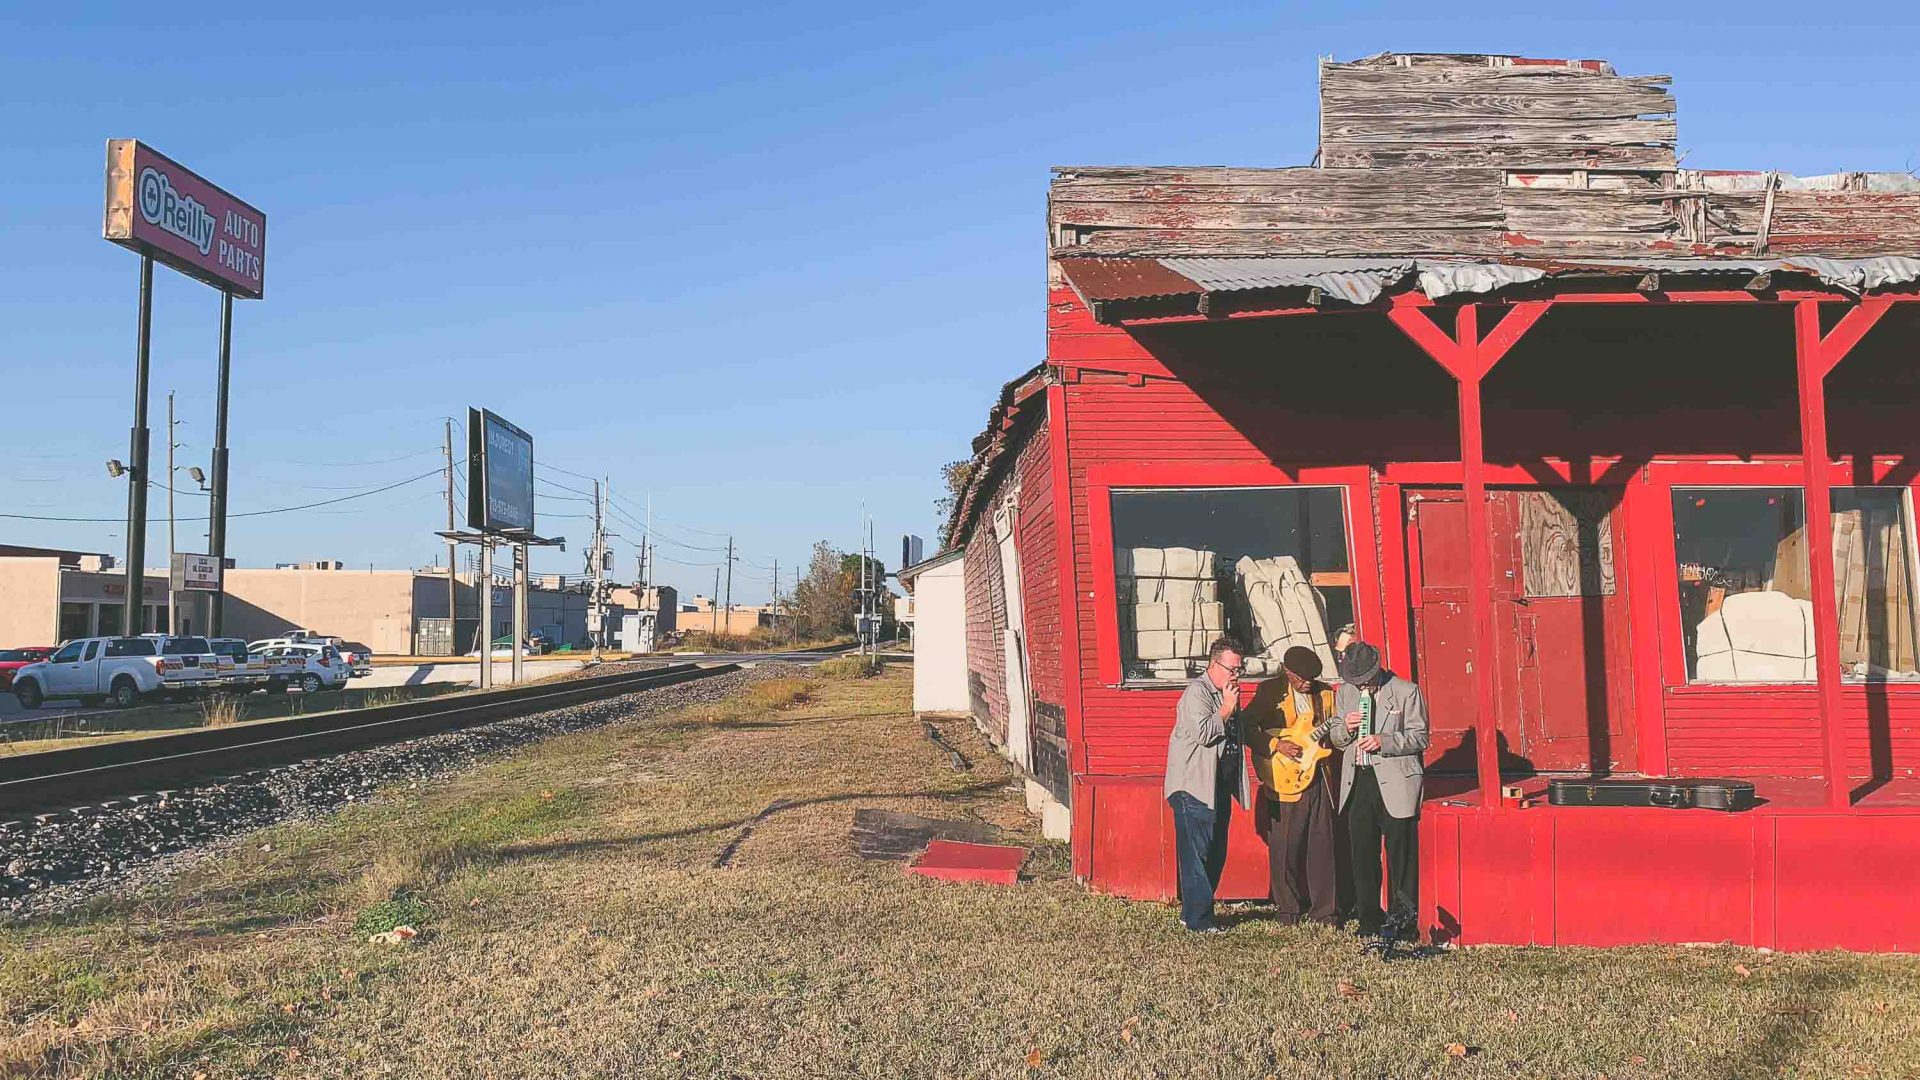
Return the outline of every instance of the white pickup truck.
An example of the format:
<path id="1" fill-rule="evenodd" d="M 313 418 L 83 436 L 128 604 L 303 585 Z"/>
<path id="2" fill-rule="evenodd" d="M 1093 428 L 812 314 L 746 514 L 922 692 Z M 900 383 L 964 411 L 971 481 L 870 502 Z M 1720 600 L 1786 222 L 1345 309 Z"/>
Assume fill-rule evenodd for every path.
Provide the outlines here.
<path id="1" fill-rule="evenodd" d="M 147 698 L 172 693 L 211 689 L 220 681 L 218 658 L 205 638 L 153 635 L 134 637 L 83 638 L 67 642 L 45 660 L 20 669 L 15 678 L 12 690 L 23 708 L 34 709 L 47 699 L 77 699 L 87 706 L 106 701 L 120 708 L 132 707 Z"/>

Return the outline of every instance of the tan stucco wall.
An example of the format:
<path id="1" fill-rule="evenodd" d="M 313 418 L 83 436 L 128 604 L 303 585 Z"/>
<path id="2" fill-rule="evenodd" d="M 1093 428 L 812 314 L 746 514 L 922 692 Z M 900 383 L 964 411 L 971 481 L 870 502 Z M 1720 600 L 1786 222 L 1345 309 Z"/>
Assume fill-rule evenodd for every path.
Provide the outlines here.
<path id="1" fill-rule="evenodd" d="M 365 644 L 378 654 L 404 654 L 412 651 L 414 572 L 392 571 L 233 569 L 226 573 L 227 598 L 224 629 L 231 636 L 255 640 L 300 627 Z"/>
<path id="2" fill-rule="evenodd" d="M 0 648 L 56 644 L 59 611 L 61 574 L 58 557 L 0 557 Z"/>

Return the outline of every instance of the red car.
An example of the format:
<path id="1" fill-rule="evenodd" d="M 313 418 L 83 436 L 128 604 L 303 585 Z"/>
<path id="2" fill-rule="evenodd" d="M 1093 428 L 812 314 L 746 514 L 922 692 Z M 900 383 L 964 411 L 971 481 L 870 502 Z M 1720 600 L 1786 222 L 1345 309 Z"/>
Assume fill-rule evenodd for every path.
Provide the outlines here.
<path id="1" fill-rule="evenodd" d="M 44 660 L 55 651 L 54 647 L 21 647 L 23 648 L 0 649 L 0 690 L 8 689 L 12 683 L 16 672 L 29 664 Z"/>

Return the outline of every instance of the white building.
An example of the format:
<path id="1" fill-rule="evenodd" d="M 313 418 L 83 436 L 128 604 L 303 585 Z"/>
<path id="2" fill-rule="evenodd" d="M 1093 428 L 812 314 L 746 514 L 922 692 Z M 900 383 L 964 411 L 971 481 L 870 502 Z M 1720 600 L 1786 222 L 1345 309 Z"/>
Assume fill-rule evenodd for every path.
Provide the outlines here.
<path id="1" fill-rule="evenodd" d="M 970 708 L 966 654 L 966 611 L 964 550 L 956 548 L 898 572 L 897 578 L 911 598 L 912 635 L 914 658 L 914 707 L 917 712 L 967 713 Z"/>

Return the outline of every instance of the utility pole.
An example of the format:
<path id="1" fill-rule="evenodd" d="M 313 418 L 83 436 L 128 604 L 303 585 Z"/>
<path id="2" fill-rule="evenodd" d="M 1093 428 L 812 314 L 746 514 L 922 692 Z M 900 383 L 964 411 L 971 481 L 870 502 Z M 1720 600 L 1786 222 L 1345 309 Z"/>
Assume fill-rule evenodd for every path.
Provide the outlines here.
<path id="1" fill-rule="evenodd" d="M 733 564 L 735 560 L 733 538 L 729 535 L 728 542 L 727 560 L 725 565 L 726 573 L 726 622 L 727 632 L 731 634 L 731 583 Z"/>
<path id="2" fill-rule="evenodd" d="M 713 594 L 710 600 L 710 607 L 712 611 L 712 633 L 716 636 L 720 633 L 719 619 L 720 611 L 718 601 L 720 586 L 720 569 L 716 566 L 715 573 L 715 585 Z"/>
<path id="3" fill-rule="evenodd" d="M 592 643 L 592 657 L 595 662 L 600 660 L 605 629 L 604 590 L 603 574 L 605 565 L 605 538 L 603 526 L 603 489 L 601 481 L 593 481 L 594 526 L 593 539 L 588 555 L 591 593 L 590 602 L 590 636 Z"/>
<path id="4" fill-rule="evenodd" d="M 457 544 L 451 535 L 456 530 L 454 457 L 453 453 L 452 418 L 447 418 L 445 422 L 445 458 L 446 462 L 445 497 L 448 539 L 447 543 L 447 562 L 448 638 L 450 650 L 457 652 L 457 598 L 456 579 Z"/>
<path id="5" fill-rule="evenodd" d="M 852 620 L 852 640 L 860 643 L 860 655 L 866 658 L 866 500 L 860 500 L 860 531 L 857 536 L 860 541 L 860 583 L 853 594 L 860 599 L 860 612 Z"/>
<path id="6" fill-rule="evenodd" d="M 175 450 L 178 445 L 175 436 L 176 423 L 175 414 L 175 393 L 169 390 L 167 402 L 167 475 L 168 545 L 168 612 L 167 631 L 171 634 L 179 634 L 179 622 L 177 610 L 177 597 L 173 588 L 172 568 L 176 558 L 177 544 L 176 540 L 175 469 Z"/>
<path id="7" fill-rule="evenodd" d="M 773 588 L 771 604 L 774 632 L 777 636 L 781 628 L 779 582 L 779 569 L 777 556 L 773 561 Z"/>

